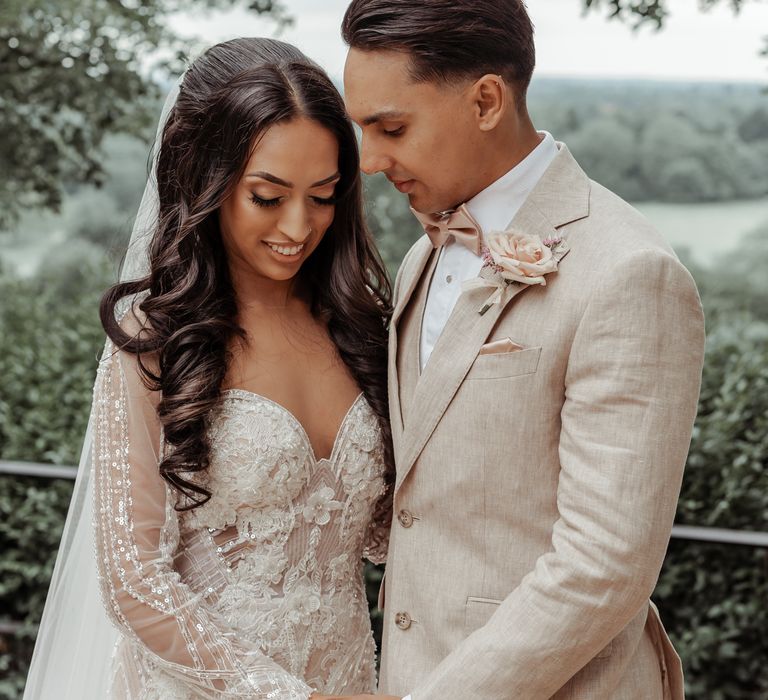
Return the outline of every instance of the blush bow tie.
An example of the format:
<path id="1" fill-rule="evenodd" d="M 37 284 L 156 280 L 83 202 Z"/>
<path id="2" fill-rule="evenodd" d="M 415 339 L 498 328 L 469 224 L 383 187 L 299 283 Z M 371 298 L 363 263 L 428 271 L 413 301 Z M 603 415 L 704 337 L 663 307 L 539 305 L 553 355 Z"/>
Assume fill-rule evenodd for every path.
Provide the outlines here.
<path id="1" fill-rule="evenodd" d="M 479 225 L 467 209 L 466 205 L 463 204 L 455 210 L 439 214 L 425 214 L 412 209 L 413 214 L 420 222 L 435 248 L 444 245 L 448 238 L 452 236 L 475 254 L 480 255 L 482 244 L 482 232 Z"/>

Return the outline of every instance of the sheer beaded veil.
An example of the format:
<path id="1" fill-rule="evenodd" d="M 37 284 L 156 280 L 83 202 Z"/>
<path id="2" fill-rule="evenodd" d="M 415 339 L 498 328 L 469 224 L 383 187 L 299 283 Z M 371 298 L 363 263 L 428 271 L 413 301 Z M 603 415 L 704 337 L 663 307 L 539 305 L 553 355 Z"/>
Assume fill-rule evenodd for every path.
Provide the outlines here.
<path id="1" fill-rule="evenodd" d="M 38 634 L 24 693 L 24 700 L 103 700 L 108 694 L 111 655 L 119 634 L 108 618 L 101 600 L 95 557 L 92 504 L 93 500 L 92 457 L 94 418 L 92 411 L 85 436 L 75 485 Z M 120 277 L 121 281 L 136 279 L 146 275 L 148 263 L 147 253 L 159 207 L 156 177 L 156 162 L 162 131 L 179 92 L 180 78 L 166 98 L 160 119 L 152 155 L 152 166 L 136 218 Z"/>

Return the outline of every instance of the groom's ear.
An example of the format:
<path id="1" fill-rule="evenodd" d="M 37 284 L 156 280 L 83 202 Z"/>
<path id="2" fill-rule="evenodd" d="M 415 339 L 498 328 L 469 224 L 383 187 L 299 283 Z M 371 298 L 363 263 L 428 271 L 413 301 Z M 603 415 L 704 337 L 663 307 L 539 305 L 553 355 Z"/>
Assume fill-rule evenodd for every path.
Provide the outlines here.
<path id="1" fill-rule="evenodd" d="M 491 131 L 499 124 L 507 110 L 511 108 L 510 102 L 512 96 L 502 77 L 497 74 L 487 74 L 476 80 L 470 90 L 470 96 L 474 105 L 474 111 L 478 126 L 483 131 Z"/>

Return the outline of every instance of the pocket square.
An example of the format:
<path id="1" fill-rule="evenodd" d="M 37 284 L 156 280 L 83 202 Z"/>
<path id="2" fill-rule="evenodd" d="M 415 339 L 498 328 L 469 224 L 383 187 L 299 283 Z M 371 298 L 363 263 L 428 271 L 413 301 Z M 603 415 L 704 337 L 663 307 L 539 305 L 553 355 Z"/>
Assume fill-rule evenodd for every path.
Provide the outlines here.
<path id="1" fill-rule="evenodd" d="M 492 341 L 483 345 L 480 349 L 478 355 L 484 355 L 508 353 L 519 351 L 524 349 L 522 346 L 508 338 L 503 338 L 503 339 Z"/>

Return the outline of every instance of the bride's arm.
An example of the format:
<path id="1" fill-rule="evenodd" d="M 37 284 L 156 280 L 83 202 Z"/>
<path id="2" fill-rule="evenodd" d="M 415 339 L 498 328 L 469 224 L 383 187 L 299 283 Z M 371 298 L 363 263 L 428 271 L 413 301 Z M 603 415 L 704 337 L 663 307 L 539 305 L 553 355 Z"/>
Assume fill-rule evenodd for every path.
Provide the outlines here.
<path id="1" fill-rule="evenodd" d="M 182 582 L 172 562 L 178 541 L 177 515 L 170 502 L 170 493 L 159 473 L 161 429 L 156 410 L 158 396 L 146 388 L 140 379 L 136 357 L 125 352 L 117 352 L 110 342 L 99 369 L 94 398 L 95 432 L 93 447 L 95 518 L 97 557 L 103 599 L 119 630 L 148 651 L 156 664 L 199 697 L 237 697 L 306 700 L 314 690 L 237 635 L 207 604 L 205 599 Z"/>

